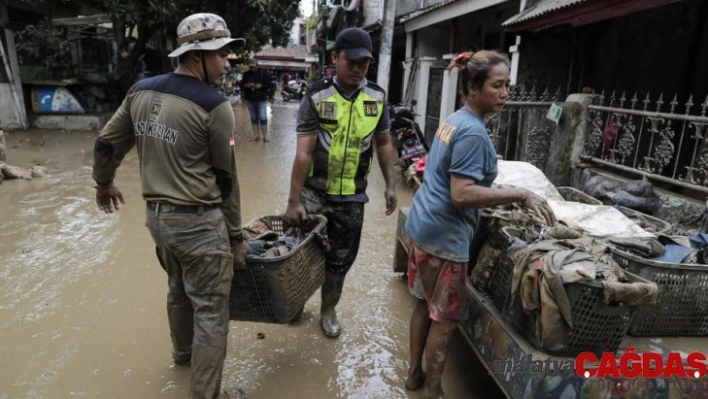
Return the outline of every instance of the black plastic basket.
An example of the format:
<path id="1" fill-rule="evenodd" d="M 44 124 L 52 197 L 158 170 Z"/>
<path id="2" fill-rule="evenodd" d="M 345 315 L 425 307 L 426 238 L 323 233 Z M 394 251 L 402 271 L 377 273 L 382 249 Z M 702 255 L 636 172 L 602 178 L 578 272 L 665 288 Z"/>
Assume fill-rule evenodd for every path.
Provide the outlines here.
<path id="1" fill-rule="evenodd" d="M 537 334 L 536 321 L 536 314 L 526 313 L 522 308 L 519 295 L 514 299 L 514 312 L 512 323 L 526 338 L 534 347 L 556 356 L 576 356 L 582 352 L 590 352 L 600 356 L 605 352 L 617 352 L 631 324 L 636 308 L 632 306 L 625 306 L 621 304 L 604 304 L 604 290 L 602 284 L 596 281 L 585 281 L 581 281 L 565 285 L 566 293 L 571 305 L 571 315 L 573 322 L 573 327 L 563 339 L 563 350 L 551 351 L 542 347 L 540 338 Z M 631 282 L 648 282 L 630 273 L 625 273 Z"/>
<path id="2" fill-rule="evenodd" d="M 325 277 L 325 251 L 323 245 L 313 234 L 309 234 L 299 245 L 285 255 L 255 260 L 248 258 L 246 270 L 234 272 L 230 298 L 230 319 L 234 320 L 286 324 L 299 318 L 305 304 L 322 285 Z M 260 219 L 268 225 L 269 229 L 281 236 L 284 232 L 284 225 L 281 216 L 265 216 Z M 325 230 L 326 220 L 323 216 L 315 229 Z"/>
<path id="3" fill-rule="evenodd" d="M 536 326 L 536 314 L 526 312 L 522 308 L 519 294 L 515 297 L 513 305 L 513 316 L 509 311 L 511 296 L 511 279 L 514 267 L 513 261 L 504 253 L 498 267 L 493 286 L 494 303 L 501 309 L 504 316 L 511 319 L 512 323 L 532 345 L 538 349 L 557 356 L 575 356 L 582 352 L 592 352 L 599 356 L 604 352 L 614 352 L 618 350 L 631 322 L 636 307 L 619 304 L 604 304 L 604 288 L 600 282 L 583 280 L 564 285 L 571 307 L 571 315 L 574 326 L 564 338 L 562 350 L 552 351 L 542 347 Z M 509 240 L 513 237 L 519 237 L 521 230 L 505 226 L 502 230 Z M 630 282 L 649 282 L 644 279 L 631 273 L 626 273 Z"/>
<path id="4" fill-rule="evenodd" d="M 686 264 L 676 264 L 645 259 L 623 250 L 612 248 L 613 258 L 625 269 L 657 284 L 659 288 L 657 304 L 653 305 L 640 306 L 637 310 L 633 321 L 627 334 L 638 336 L 708 336 L 708 265 Z"/>
<path id="5" fill-rule="evenodd" d="M 507 254 L 509 243 L 511 237 L 521 237 L 522 230 L 512 227 L 503 227 L 502 232 L 507 238 L 504 246 L 501 250 L 501 255 L 495 272 L 490 282 L 489 293 L 491 295 L 493 302 L 502 314 L 508 314 L 509 302 L 511 295 L 511 282 L 514 264 Z"/>
<path id="6" fill-rule="evenodd" d="M 667 234 L 673 227 L 670 223 L 656 217 L 622 206 L 617 206 L 617 209 L 631 220 L 648 232 L 655 234 Z"/>

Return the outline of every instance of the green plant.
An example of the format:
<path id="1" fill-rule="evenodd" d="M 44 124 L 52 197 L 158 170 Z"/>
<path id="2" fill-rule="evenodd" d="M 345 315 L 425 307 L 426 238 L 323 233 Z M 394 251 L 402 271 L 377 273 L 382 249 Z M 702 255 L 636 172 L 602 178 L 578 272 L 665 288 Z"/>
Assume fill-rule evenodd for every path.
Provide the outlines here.
<path id="1" fill-rule="evenodd" d="M 27 66 L 43 66 L 47 71 L 51 72 L 52 78 L 62 77 L 71 71 L 73 67 L 71 48 L 71 43 L 68 32 L 64 29 L 58 28 L 44 21 L 37 25 L 28 25 L 23 30 L 15 32 L 16 47 L 20 65 Z"/>

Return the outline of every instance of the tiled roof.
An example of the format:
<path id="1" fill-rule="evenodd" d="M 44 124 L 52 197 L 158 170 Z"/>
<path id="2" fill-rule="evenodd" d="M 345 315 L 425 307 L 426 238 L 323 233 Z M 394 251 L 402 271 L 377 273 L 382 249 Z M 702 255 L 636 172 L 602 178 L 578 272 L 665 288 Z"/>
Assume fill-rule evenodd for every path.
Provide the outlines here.
<path id="1" fill-rule="evenodd" d="M 283 60 L 305 60 L 309 53 L 306 46 L 291 46 L 286 48 L 282 47 L 272 47 L 268 46 L 261 49 L 255 56 L 255 58 L 260 59 Z"/>
<path id="2" fill-rule="evenodd" d="M 588 1 L 589 0 L 541 0 L 533 6 L 523 11 L 502 23 L 502 26 L 509 26 L 538 17 L 542 15 L 554 12 L 563 8 Z"/>

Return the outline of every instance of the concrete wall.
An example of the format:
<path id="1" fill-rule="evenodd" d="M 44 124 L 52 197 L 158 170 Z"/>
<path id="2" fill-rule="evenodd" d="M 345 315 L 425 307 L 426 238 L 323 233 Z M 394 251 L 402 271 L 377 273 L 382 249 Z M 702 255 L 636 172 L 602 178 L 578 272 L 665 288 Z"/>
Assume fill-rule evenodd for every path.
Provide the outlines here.
<path id="1" fill-rule="evenodd" d="M 428 57 L 441 58 L 444 54 L 448 53 L 447 49 L 448 47 L 450 31 L 447 27 L 438 24 L 427 28 L 424 28 L 415 32 L 417 38 L 418 48 L 418 57 Z"/>
<path id="2" fill-rule="evenodd" d="M 9 83 L 0 83 L 0 129 L 11 130 L 21 128 L 21 123 L 18 117 L 16 106 L 11 92 Z"/>
<path id="3" fill-rule="evenodd" d="M 384 0 L 363 0 L 364 21 L 363 26 L 369 26 L 373 25 L 382 21 L 383 19 Z"/>

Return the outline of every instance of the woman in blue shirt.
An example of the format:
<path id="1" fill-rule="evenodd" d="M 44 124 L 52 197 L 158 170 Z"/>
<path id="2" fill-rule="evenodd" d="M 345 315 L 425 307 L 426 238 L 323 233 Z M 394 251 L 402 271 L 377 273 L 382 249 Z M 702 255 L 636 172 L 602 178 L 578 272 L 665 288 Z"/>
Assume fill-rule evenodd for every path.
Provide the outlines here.
<path id="1" fill-rule="evenodd" d="M 406 389 L 417 390 L 427 381 L 429 398 L 443 398 L 441 379 L 448 350 L 448 344 L 454 329 L 466 313 L 466 283 L 470 241 L 477 227 L 481 208 L 513 203 L 519 203 L 543 216 L 550 226 L 555 223 L 555 216 L 545 200 L 528 190 L 520 188 L 491 188 L 497 173 L 496 151 L 486 131 L 484 118 L 488 115 L 500 112 L 509 96 L 509 60 L 505 55 L 492 51 L 481 51 L 476 53 L 464 53 L 455 58 L 447 69 L 460 68 L 461 92 L 466 99 L 463 107 L 448 117 L 439 126 L 426 162 L 425 181 L 416 194 L 406 225 L 410 251 L 408 263 L 409 289 L 418 299 L 411 318 L 410 331 L 411 360 Z M 427 378 L 422 371 L 422 360 L 425 351 Z"/>

